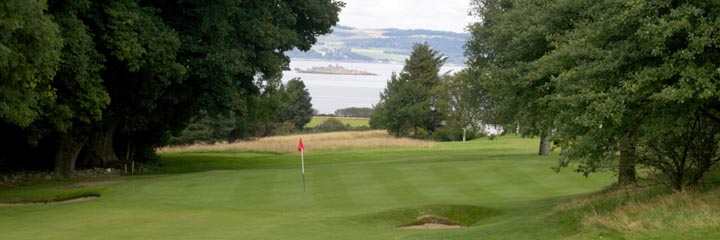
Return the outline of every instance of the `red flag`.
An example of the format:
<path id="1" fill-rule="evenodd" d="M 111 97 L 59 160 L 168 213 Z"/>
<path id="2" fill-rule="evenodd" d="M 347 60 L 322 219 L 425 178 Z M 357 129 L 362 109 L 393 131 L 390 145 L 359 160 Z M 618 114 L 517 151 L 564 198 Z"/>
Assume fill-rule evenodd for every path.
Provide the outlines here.
<path id="1" fill-rule="evenodd" d="M 303 152 L 304 150 L 304 146 L 302 140 L 302 138 L 300 138 L 297 148 L 297 149 L 299 152 Z"/>

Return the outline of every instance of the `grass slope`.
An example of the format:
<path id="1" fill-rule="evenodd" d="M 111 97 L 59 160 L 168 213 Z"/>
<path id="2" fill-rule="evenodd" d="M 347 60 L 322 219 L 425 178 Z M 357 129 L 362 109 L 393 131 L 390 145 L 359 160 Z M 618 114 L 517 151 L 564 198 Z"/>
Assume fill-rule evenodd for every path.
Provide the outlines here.
<path id="1" fill-rule="evenodd" d="M 104 186 L 101 199 L 93 201 L 56 205 L 0 207 L 0 231 L 3 239 L 481 239 L 557 239 L 577 234 L 573 227 L 548 221 L 555 204 L 577 195 L 601 189 L 612 181 L 610 175 L 594 175 L 589 178 L 567 171 L 556 174 L 549 168 L 556 164 L 556 157 L 539 157 L 534 154 L 537 139 L 500 138 L 494 141 L 484 139 L 463 143 L 443 143 L 431 149 L 403 148 L 309 152 L 305 154 L 307 191 L 303 193 L 298 154 L 273 154 L 233 152 L 187 153 L 169 153 L 162 156 L 167 174 Z M 396 228 L 424 211 L 446 214 L 451 218 L 470 227 L 456 230 L 401 230 Z M 0 188 L 0 197 L 12 189 Z M 467 215 L 468 208 L 479 215 Z M 436 210 L 423 210 L 429 206 Z"/>

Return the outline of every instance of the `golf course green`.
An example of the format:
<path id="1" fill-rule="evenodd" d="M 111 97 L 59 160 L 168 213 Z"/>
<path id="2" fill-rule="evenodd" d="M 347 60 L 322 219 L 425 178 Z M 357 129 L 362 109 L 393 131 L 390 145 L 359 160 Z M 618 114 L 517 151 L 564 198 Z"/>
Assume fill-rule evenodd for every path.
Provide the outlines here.
<path id="1" fill-rule="evenodd" d="M 304 192 L 300 167 L 300 153 L 286 154 L 247 152 L 212 152 L 166 153 L 162 155 L 163 174 L 119 178 L 108 184 L 88 187 L 100 192 L 101 197 L 95 200 L 58 204 L 20 205 L 0 207 L 0 239 L 554 239 L 571 237 L 579 233 L 572 225 L 552 220 L 552 210 L 555 204 L 581 194 L 597 191 L 609 185 L 613 180 L 611 174 L 596 174 L 586 178 L 567 168 L 557 174 L 550 168 L 557 164 L 557 156 L 543 157 L 535 155 L 537 139 L 502 137 L 495 140 L 481 139 L 468 142 L 441 143 L 435 148 L 408 148 L 362 149 L 335 151 L 314 151 L 310 149 L 305 153 L 306 187 Z M 398 229 L 416 221 L 424 215 L 432 215 L 466 227 L 455 229 Z M 57 182 L 22 187 L 0 188 L 0 199 L 48 188 L 60 189 L 71 182 Z"/>

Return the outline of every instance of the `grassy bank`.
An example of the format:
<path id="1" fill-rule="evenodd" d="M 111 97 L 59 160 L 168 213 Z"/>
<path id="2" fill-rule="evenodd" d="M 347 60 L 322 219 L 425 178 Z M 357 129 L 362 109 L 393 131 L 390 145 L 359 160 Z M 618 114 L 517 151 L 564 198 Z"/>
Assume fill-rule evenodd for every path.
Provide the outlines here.
<path id="1" fill-rule="evenodd" d="M 371 131 L 359 131 L 337 132 L 270 137 L 249 141 L 242 141 L 231 143 L 201 144 L 197 144 L 181 146 L 171 146 L 158 149 L 158 153 L 189 152 L 213 152 L 236 151 L 268 152 L 273 153 L 289 153 L 297 151 L 297 146 L 300 138 L 304 139 L 304 143 L 306 152 L 336 150 L 371 149 L 398 148 L 431 148 L 439 145 L 433 142 L 406 138 L 397 138 L 390 136 L 385 130 L 373 130 Z"/>

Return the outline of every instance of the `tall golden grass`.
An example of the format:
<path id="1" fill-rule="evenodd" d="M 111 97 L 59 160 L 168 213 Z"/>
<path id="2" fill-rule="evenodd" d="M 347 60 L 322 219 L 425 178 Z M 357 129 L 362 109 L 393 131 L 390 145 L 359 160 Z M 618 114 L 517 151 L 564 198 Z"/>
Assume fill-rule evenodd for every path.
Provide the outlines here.
<path id="1" fill-rule="evenodd" d="M 706 193 L 688 192 L 682 192 L 658 197 L 650 201 L 640 202 L 632 201 L 620 206 L 613 211 L 603 214 L 594 213 L 585 217 L 582 221 L 583 226 L 599 226 L 611 229 L 625 231 L 636 231 L 670 229 L 674 229 L 682 231 L 713 226 L 720 226 L 720 191 L 715 191 Z"/>
<path id="2" fill-rule="evenodd" d="M 637 199 L 643 190 L 629 188 L 607 191 L 576 198 L 569 202 L 559 204 L 554 208 L 554 212 L 561 212 L 584 208 L 593 210 L 581 219 L 582 227 L 596 227 L 624 231 L 642 231 L 668 229 L 683 231 L 713 226 L 720 226 L 720 189 L 708 192 L 681 192 L 669 194 L 664 194 L 641 200 Z M 607 204 L 615 201 L 616 206 L 609 211 L 599 212 L 593 207 L 599 204 Z"/>
<path id="3" fill-rule="evenodd" d="M 283 136 L 262 138 L 251 141 L 241 141 L 230 143 L 204 144 L 198 144 L 183 146 L 170 146 L 157 149 L 158 153 L 183 152 L 233 151 L 250 151 L 273 152 L 280 153 L 297 151 L 298 139 L 302 137 L 306 152 L 310 152 L 318 150 L 366 149 L 371 148 L 407 147 L 412 148 L 428 148 L 435 147 L 437 144 L 433 142 L 406 138 L 396 138 L 389 135 L 386 131 L 380 130 L 374 130 L 370 131 L 359 131 L 339 132 Z"/>

